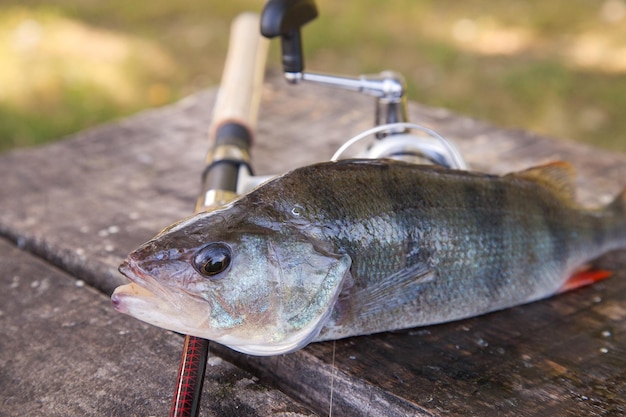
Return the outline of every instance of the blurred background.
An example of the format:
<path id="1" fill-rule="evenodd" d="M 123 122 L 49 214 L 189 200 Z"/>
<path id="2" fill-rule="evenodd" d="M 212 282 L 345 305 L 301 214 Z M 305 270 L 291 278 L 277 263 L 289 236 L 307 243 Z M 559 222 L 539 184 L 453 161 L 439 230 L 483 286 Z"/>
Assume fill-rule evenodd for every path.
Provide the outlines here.
<path id="1" fill-rule="evenodd" d="M 467 0 L 462 2 L 446 0 L 316 0 L 321 16 L 303 30 L 306 66 L 308 70 L 354 75 L 392 69 L 400 72 L 407 78 L 410 99 L 432 106 L 443 107 L 508 127 L 517 127 L 560 138 L 579 141 L 613 150 L 626 151 L 626 0 L 567 0 L 535 1 Z M 94 125 L 123 117 L 143 109 L 167 104 L 199 90 L 219 84 L 226 51 L 231 20 L 241 11 L 262 11 L 263 0 L 53 0 L 0 0 L 0 151 L 52 141 Z M 278 40 L 273 42 L 268 63 L 278 69 L 280 64 Z"/>

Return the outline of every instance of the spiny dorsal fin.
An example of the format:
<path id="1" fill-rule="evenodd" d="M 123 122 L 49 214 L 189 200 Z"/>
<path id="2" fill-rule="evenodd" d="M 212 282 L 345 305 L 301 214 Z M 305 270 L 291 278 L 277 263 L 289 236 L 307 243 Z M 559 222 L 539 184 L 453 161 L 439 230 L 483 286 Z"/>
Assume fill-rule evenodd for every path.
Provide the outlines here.
<path id="1" fill-rule="evenodd" d="M 509 174 L 509 176 L 532 181 L 544 187 L 549 189 L 562 198 L 574 201 L 576 193 L 575 182 L 575 170 L 570 163 L 563 161 L 558 161 L 534 167 L 518 172 Z"/>

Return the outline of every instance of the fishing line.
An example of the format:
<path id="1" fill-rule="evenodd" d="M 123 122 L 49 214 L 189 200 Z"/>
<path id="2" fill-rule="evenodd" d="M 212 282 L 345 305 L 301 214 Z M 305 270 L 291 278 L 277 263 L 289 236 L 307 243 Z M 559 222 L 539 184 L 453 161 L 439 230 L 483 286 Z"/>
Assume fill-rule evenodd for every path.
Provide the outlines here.
<path id="1" fill-rule="evenodd" d="M 330 397 L 329 402 L 329 412 L 328 417 L 332 417 L 333 403 L 334 384 L 335 368 L 335 354 L 336 342 L 334 339 L 333 344 L 332 356 L 331 377 Z"/>

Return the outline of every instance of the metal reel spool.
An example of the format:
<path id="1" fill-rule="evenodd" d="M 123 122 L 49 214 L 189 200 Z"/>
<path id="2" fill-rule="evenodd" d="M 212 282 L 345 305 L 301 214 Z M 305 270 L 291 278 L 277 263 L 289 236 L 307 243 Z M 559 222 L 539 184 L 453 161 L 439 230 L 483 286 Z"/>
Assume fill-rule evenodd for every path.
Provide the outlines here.
<path id="1" fill-rule="evenodd" d="M 391 123 L 369 129 L 352 138 L 342 145 L 330 160 L 337 161 L 350 148 L 369 137 L 386 132 L 396 132 L 400 129 L 414 129 L 426 134 L 426 136 L 420 136 L 408 133 L 392 133 L 380 139 L 375 139 L 365 152 L 359 153 L 358 157 L 371 159 L 388 158 L 414 163 L 429 163 L 453 169 L 467 170 L 468 166 L 456 148 L 450 142 L 433 130 L 414 123 Z"/>

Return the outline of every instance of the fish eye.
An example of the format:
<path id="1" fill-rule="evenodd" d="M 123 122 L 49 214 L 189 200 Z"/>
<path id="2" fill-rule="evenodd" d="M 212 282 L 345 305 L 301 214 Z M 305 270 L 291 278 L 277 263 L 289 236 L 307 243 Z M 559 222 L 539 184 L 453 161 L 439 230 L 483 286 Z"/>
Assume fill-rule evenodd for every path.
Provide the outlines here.
<path id="1" fill-rule="evenodd" d="M 232 253 L 230 247 L 223 243 L 211 243 L 198 250 L 193 259 L 193 267 L 202 275 L 208 277 L 213 277 L 227 270 L 231 263 Z"/>

